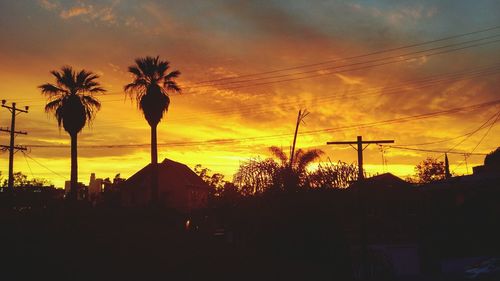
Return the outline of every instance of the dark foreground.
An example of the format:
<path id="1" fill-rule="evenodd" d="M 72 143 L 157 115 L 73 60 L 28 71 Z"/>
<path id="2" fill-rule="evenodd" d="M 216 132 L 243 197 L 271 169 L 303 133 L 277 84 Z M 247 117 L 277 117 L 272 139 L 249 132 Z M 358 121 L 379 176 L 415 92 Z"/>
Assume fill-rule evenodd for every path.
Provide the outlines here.
<path id="1" fill-rule="evenodd" d="M 207 210 L 187 215 L 167 209 L 130 209 L 107 206 L 92 207 L 86 203 L 70 204 L 61 200 L 45 201 L 41 204 L 6 204 L 6 200 L 0 202 L 0 271 L 0 280 L 121 280 L 352 280 L 359 276 L 360 252 L 355 250 L 360 240 L 354 239 L 361 233 L 362 209 L 347 197 L 339 197 L 338 192 L 313 192 L 214 202 Z M 479 212 L 485 204 L 458 209 L 455 213 L 446 212 L 440 207 L 431 215 L 416 216 L 412 213 L 402 217 L 403 212 L 388 209 L 386 216 L 366 215 L 367 239 L 377 238 L 378 233 L 384 233 L 383 239 L 412 239 L 419 242 L 422 256 L 420 276 L 396 277 L 394 268 L 386 267 L 384 262 L 367 262 L 372 269 L 372 280 L 431 280 L 465 280 L 463 275 L 444 275 L 440 273 L 439 262 L 449 257 L 486 255 L 497 256 L 500 250 L 498 220 L 495 212 Z M 399 229 L 403 226 L 410 226 L 407 236 L 391 236 L 394 228 Z M 423 230 L 412 228 L 420 222 Z M 407 206 L 395 200 L 400 209 Z"/>
<path id="2" fill-rule="evenodd" d="M 302 223 L 281 222 L 278 226 L 271 213 L 268 217 L 266 230 L 258 231 L 244 238 L 235 238 L 214 227 L 207 216 L 190 218 L 190 230 L 186 229 L 186 217 L 167 210 L 133 210 L 129 209 L 76 207 L 63 204 L 42 210 L 3 211 L 1 219 L 2 263 L 2 280 L 19 280 L 35 277 L 41 280 L 105 280 L 133 279 L 140 280 L 332 280 L 349 280 L 350 268 L 345 249 L 338 239 L 327 239 L 328 232 L 318 233 Z M 255 220 L 242 223 L 255 224 Z"/>

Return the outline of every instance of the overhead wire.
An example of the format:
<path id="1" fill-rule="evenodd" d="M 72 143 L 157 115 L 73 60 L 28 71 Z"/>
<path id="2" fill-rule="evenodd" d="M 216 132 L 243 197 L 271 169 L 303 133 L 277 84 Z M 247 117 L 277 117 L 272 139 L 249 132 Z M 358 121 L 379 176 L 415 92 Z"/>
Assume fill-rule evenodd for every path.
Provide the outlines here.
<path id="1" fill-rule="evenodd" d="M 488 129 L 475 146 L 471 151 L 472 152 L 464 153 L 462 154 L 466 157 L 467 157 L 471 155 L 474 155 L 474 152 L 477 148 L 479 146 L 489 133 L 491 129 L 492 129 L 499 119 L 500 115 L 500 110 L 497 114 L 495 119 L 488 128 Z M 457 169 L 465 162 L 461 162 L 453 169 L 452 173 L 454 173 L 456 169 Z"/>
<path id="2" fill-rule="evenodd" d="M 23 152 L 23 154 L 27 157 L 32 160 L 39 165 L 52 173 L 64 179 L 66 179 L 66 177 L 65 177 L 60 174 L 49 168 L 43 164 L 39 162 L 28 154 L 27 154 Z"/>
<path id="3" fill-rule="evenodd" d="M 500 36 L 500 34 L 493 35 L 452 44 L 411 52 L 383 58 L 350 64 L 337 66 L 334 66 L 333 69 L 338 68 L 343 68 L 356 65 L 376 62 L 394 58 L 399 59 L 396 61 L 391 61 L 388 63 L 392 63 L 416 59 L 415 57 L 409 58 L 402 58 L 405 56 L 424 53 L 430 51 L 449 48 L 455 46 L 482 41 Z M 399 47 L 395 48 L 377 51 L 370 53 L 354 56 L 342 59 L 339 59 L 342 61 L 350 60 L 358 58 L 367 57 L 388 52 L 415 47 L 452 39 L 485 32 L 498 29 L 500 28 L 500 26 L 496 26 L 480 30 L 461 34 L 428 41 Z M 490 41 L 479 44 L 474 44 L 445 51 L 445 52 L 432 53 L 425 56 L 430 56 L 464 49 L 493 43 L 500 42 L 500 40 L 493 40 L 495 41 Z M 328 70 L 330 68 L 324 68 L 302 73 L 298 73 L 288 74 L 291 75 L 304 74 L 316 71 Z M 103 96 L 116 95 L 123 95 L 123 92 L 112 92 Z M 290 69 L 298 69 L 302 67 L 307 67 L 308 65 L 291 67 Z M 288 80 L 272 81 L 269 83 L 275 83 L 288 81 L 292 81 L 294 80 Z M 314 65 L 330 63 L 334 61 L 321 62 L 323 63 L 310 64 L 309 66 Z M 32 101 L 37 99 L 17 99 L 20 101 Z M 274 73 L 278 71 L 268 71 L 266 72 L 261 72 L 261 74 Z M 349 71 L 360 70 L 360 68 L 356 68 L 341 71 Z M 242 87 L 261 85 L 261 83 L 256 84 L 255 83 L 248 85 Z M 319 76 L 334 74 L 340 72 L 336 72 L 332 73 L 324 73 Z M 314 76 L 308 76 L 306 77 L 299 77 L 298 79 L 312 78 Z M 380 63 L 376 65 L 368 65 L 369 68 L 381 65 Z M 239 84 L 246 82 L 253 82 L 251 81 L 238 81 Z M 187 87 L 182 87 L 186 90 L 191 88 L 188 85 Z M 190 84 L 199 84 L 203 82 L 194 82 Z M 239 77 L 252 76 L 250 75 L 240 75 Z M 277 77 L 266 77 L 266 79 L 271 79 Z M 234 84 L 235 82 L 231 80 L 230 84 Z M 181 97 L 189 93 L 184 93 Z M 225 84 L 218 84 L 223 86 Z M 333 60 L 338 62 L 339 60 Z M 228 80 L 225 77 L 224 80 Z"/>
<path id="4" fill-rule="evenodd" d="M 498 29 L 500 29 L 500 25 L 474 31 L 445 37 L 427 41 L 415 43 L 387 49 L 380 50 L 364 54 L 356 55 L 344 58 L 329 60 L 321 62 L 309 64 L 305 64 L 301 65 L 274 70 L 261 72 L 250 74 L 237 75 L 236 77 L 230 77 L 207 80 L 192 83 L 194 84 L 198 84 L 218 82 L 224 80 L 230 80 L 234 79 L 254 76 L 258 76 L 266 74 L 271 74 L 286 71 L 322 65 L 348 60 L 371 56 L 380 54 L 390 52 L 426 45 L 438 42 L 445 41 L 458 38 L 486 32 Z"/>
<path id="5" fill-rule="evenodd" d="M 426 52 L 439 50 L 471 43 L 478 42 L 498 37 L 500 36 L 500 34 L 496 34 L 491 36 L 443 46 L 435 47 L 423 50 L 416 51 L 380 58 L 364 61 L 352 63 L 345 65 L 340 65 L 305 71 L 288 74 L 277 75 L 273 76 L 227 82 L 223 84 L 214 84 L 209 86 L 221 86 L 225 89 L 236 89 L 244 87 L 249 87 L 255 85 L 266 85 L 263 83 L 274 83 L 298 80 L 302 79 L 322 76 L 349 71 L 358 70 L 399 62 L 413 60 L 421 57 L 420 56 L 407 58 L 407 56 L 426 53 Z M 425 54 L 426 57 L 452 52 L 478 46 L 480 46 L 500 42 L 500 40 L 495 40 L 482 43 L 478 43 L 448 50 Z M 315 73 L 317 74 L 290 79 L 285 79 L 277 81 L 271 81 L 259 83 L 254 83 L 247 85 L 239 85 L 232 87 L 224 87 L 225 86 L 235 84 L 239 84 L 264 80 L 301 75 L 311 73 Z M 362 66 L 352 69 L 335 71 L 332 73 L 328 72 L 324 73 L 316 73 L 319 71 L 326 71 L 355 66 L 361 65 Z M 207 86 L 190 86 L 182 88 L 186 90 L 198 88 Z M 388 62 L 383 62 L 388 60 Z"/>
<path id="6" fill-rule="evenodd" d="M 314 135 L 319 133 L 341 131 L 356 128 L 364 128 L 411 121 L 424 119 L 442 115 L 454 113 L 496 105 L 500 103 L 500 99 L 483 103 L 460 107 L 453 108 L 445 110 L 416 115 L 390 119 L 380 121 L 364 123 L 356 125 L 343 126 L 331 128 L 326 128 L 318 130 L 303 131 L 298 133 L 301 135 Z M 160 143 L 157 146 L 187 146 L 211 144 L 223 144 L 247 141 L 267 140 L 272 139 L 287 137 L 294 134 L 287 133 L 285 134 L 281 134 L 262 136 L 239 138 L 217 139 L 212 140 L 196 141 L 189 142 L 185 141 L 180 142 Z M 79 148 L 114 148 L 139 147 L 150 146 L 149 142 L 142 144 L 128 144 L 108 145 L 104 144 L 96 145 L 80 145 Z M 32 144 L 28 147 L 37 148 L 61 148 L 70 147 L 67 145 L 48 145 Z"/>
<path id="7" fill-rule="evenodd" d="M 190 114 L 177 116 L 166 119 L 170 122 L 185 121 L 200 120 L 199 116 L 202 115 L 206 117 L 211 116 L 213 121 L 213 116 L 226 119 L 227 115 L 220 114 L 232 114 L 237 113 L 243 116 L 253 115 L 267 112 L 274 111 L 276 107 L 298 106 L 310 101 L 316 103 L 322 102 L 323 103 L 337 100 L 373 96 L 383 96 L 402 93 L 400 91 L 411 90 L 416 90 L 435 86 L 447 82 L 453 82 L 484 77 L 496 74 L 500 72 L 500 63 L 496 63 L 485 67 L 475 68 L 471 70 L 461 71 L 423 77 L 424 78 L 403 81 L 390 85 L 379 87 L 374 87 L 352 92 L 348 94 L 344 94 L 334 93 L 312 99 L 302 99 L 298 101 L 288 101 L 277 103 L 273 103 L 274 107 L 270 108 L 265 104 L 260 103 L 256 105 L 255 104 L 240 106 L 223 107 L 215 110 L 207 111 L 197 111 L 196 115 Z M 101 121 L 93 127 L 108 126 L 114 124 L 119 124 L 124 122 L 123 120 L 117 121 L 105 122 Z"/>
<path id="8" fill-rule="evenodd" d="M 495 119 L 489 127 L 488 132 L 491 128 L 491 126 L 495 124 L 500 116 L 500 111 L 497 111 L 484 122 L 480 126 L 474 130 L 470 132 L 460 136 L 451 139 L 445 140 L 447 141 L 464 137 L 466 137 L 452 147 L 446 150 L 424 149 L 419 148 L 407 147 L 410 145 L 386 145 L 386 147 L 395 149 L 408 150 L 426 152 L 441 153 L 441 155 L 435 158 L 438 159 L 446 154 L 463 154 L 466 152 L 457 152 L 453 150 L 473 135 L 479 131 L 487 127 L 491 120 Z M 486 155 L 482 153 L 480 154 L 469 154 L 472 155 Z M 440 143 L 438 142 L 432 142 L 435 143 Z M 415 144 L 411 146 L 416 146 Z"/>

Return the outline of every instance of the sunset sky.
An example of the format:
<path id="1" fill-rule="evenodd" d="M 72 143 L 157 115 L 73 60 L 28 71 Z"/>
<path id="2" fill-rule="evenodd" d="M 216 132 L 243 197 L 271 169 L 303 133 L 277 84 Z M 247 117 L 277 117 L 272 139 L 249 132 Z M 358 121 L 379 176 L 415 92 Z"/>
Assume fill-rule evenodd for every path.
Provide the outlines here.
<path id="1" fill-rule="evenodd" d="M 487 153 L 499 146 L 500 126 L 494 126 L 500 114 L 500 1 L 298 1 L 233 1 L 33 0 L 0 0 L 0 97 L 21 106 L 30 106 L 29 113 L 17 115 L 16 129 L 29 132 L 16 138 L 16 144 L 30 147 L 26 157 L 19 151 L 15 156 L 15 169 L 33 177 L 48 179 L 57 186 L 63 186 L 70 174 L 69 137 L 52 116 L 44 112 L 45 99 L 36 86 L 54 81 L 49 72 L 65 65 L 96 72 L 107 93 L 98 97 L 103 106 L 90 127 L 85 127 L 79 136 L 79 180 L 87 184 L 92 171 L 99 177 L 130 176 L 149 162 L 150 129 L 137 107 L 123 94 L 123 86 L 132 80 L 126 69 L 137 57 L 158 55 L 183 73 L 177 81 L 183 89 L 183 94 L 172 94 L 170 109 L 158 128 L 159 159 L 168 158 L 192 166 L 200 164 L 231 179 L 240 162 L 252 157 L 269 157 L 268 146 L 275 145 L 288 149 L 292 142 L 298 109 L 307 109 L 310 113 L 300 127 L 297 146 L 301 148 L 319 148 L 325 152 L 322 160 L 356 162 L 356 153 L 350 146 L 327 146 L 325 142 L 355 140 L 359 134 L 366 140 L 395 139 L 395 145 L 427 150 Z M 390 172 L 402 177 L 413 174 L 413 167 L 428 156 L 443 158 L 442 153 L 387 148 L 383 155 L 377 145 L 371 145 L 365 151 L 365 168 L 370 174 Z M 463 154 L 449 154 L 451 170 L 460 175 L 467 173 Z M 10 127 L 10 111 L 0 107 L 0 127 Z M 8 173 L 8 152 L 1 152 L 0 170 L 4 179 Z M 472 166 L 482 164 L 484 155 L 472 155 L 467 160 L 469 174 Z M 425 114 L 492 102 L 496 103 L 429 116 Z M 0 144 L 8 145 L 8 134 L 1 133 Z"/>

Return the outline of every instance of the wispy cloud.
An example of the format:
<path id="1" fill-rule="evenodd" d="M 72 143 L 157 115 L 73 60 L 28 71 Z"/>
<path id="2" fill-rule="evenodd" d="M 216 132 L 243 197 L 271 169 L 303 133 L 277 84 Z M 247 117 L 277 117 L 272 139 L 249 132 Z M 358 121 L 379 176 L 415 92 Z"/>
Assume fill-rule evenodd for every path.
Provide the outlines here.
<path id="1" fill-rule="evenodd" d="M 83 15 L 91 14 L 92 6 L 87 6 L 89 7 L 83 6 L 80 7 L 73 7 L 69 9 L 66 10 L 62 10 L 59 15 L 60 15 L 61 18 L 66 19 Z"/>
<path id="2" fill-rule="evenodd" d="M 58 8 L 60 3 L 48 0 L 38 0 L 39 5 L 45 9 L 48 10 L 54 10 Z"/>
<path id="3" fill-rule="evenodd" d="M 120 1 L 114 1 L 111 5 L 105 6 L 101 6 L 83 3 L 84 2 L 78 2 L 68 7 L 63 6 L 62 4 L 53 0 L 39 0 L 38 2 L 41 7 L 47 10 L 52 11 L 58 12 L 61 19 L 67 20 L 78 17 L 86 21 L 95 21 L 95 20 L 112 24 L 117 24 L 117 17 L 114 12 L 114 8 Z"/>

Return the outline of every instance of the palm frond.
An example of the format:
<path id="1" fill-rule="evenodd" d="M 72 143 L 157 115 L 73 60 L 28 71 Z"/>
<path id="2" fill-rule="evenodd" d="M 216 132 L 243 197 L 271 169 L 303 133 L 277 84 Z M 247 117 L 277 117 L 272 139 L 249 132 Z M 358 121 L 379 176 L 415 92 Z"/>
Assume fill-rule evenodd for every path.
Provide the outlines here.
<path id="1" fill-rule="evenodd" d="M 44 108 L 47 113 L 54 113 L 60 128 L 63 124 L 66 131 L 73 126 L 79 131 L 81 124 L 85 124 L 85 122 L 74 122 L 75 114 L 86 118 L 81 121 L 89 121 L 93 119 L 97 111 L 100 110 L 101 103 L 91 95 L 97 93 L 102 93 L 106 91 L 96 80 L 99 76 L 89 71 L 83 70 L 76 72 L 69 66 L 63 66 L 60 71 L 53 71 L 49 72 L 56 78 L 56 85 L 48 83 L 38 86 L 42 93 L 49 96 L 49 101 Z"/>
<path id="2" fill-rule="evenodd" d="M 164 87 L 165 89 L 174 91 L 180 93 L 181 91 L 181 89 L 176 82 L 172 81 L 168 81 L 164 83 Z"/>
<path id="3" fill-rule="evenodd" d="M 280 148 L 276 146 L 271 146 L 270 148 L 269 146 L 269 151 L 282 162 L 282 165 L 286 165 L 288 158 L 285 152 Z"/>
<path id="4" fill-rule="evenodd" d="M 95 87 L 91 88 L 87 91 L 90 93 L 103 93 L 107 91 L 107 90 L 101 87 Z"/>
<path id="5" fill-rule="evenodd" d="M 179 76 L 181 72 L 177 71 L 167 72 L 170 66 L 168 61 L 161 60 L 159 56 L 154 57 L 150 56 L 138 58 L 135 59 L 135 65 L 129 66 L 128 71 L 133 74 L 134 80 L 130 83 L 124 86 L 124 90 L 125 94 L 136 99 L 138 107 L 146 116 L 146 110 L 151 110 L 156 111 L 155 116 L 159 116 L 160 111 L 163 113 L 167 112 L 170 101 L 168 97 L 168 92 L 171 91 L 180 92 L 181 88 L 176 83 L 173 79 Z M 166 97 L 167 105 L 163 108 L 151 106 L 152 107 L 141 105 L 143 99 L 151 90 L 151 89 L 158 87 L 160 91 L 159 92 Z M 156 90 L 151 93 L 159 93 Z"/>
<path id="6" fill-rule="evenodd" d="M 49 113 L 53 112 L 55 115 L 58 122 L 58 126 L 61 127 L 62 121 L 62 113 L 59 111 L 61 110 L 64 98 L 60 98 L 51 101 L 46 104 L 45 109 L 46 112 Z"/>
<path id="7" fill-rule="evenodd" d="M 89 95 L 82 95 L 81 100 L 85 108 L 86 118 L 89 122 L 90 123 L 94 118 L 97 111 L 101 109 L 101 104 L 98 100 L 93 97 Z"/>
<path id="8" fill-rule="evenodd" d="M 297 164 L 297 169 L 299 170 L 303 170 L 310 164 L 314 161 L 318 159 L 324 153 L 322 150 L 316 149 L 312 149 L 302 153 L 301 155 L 296 158 Z"/>
<path id="9" fill-rule="evenodd" d="M 181 73 L 180 71 L 176 70 L 174 71 L 173 71 L 164 76 L 163 80 L 164 82 L 164 88 L 168 89 L 166 90 L 171 90 L 177 92 L 181 92 L 181 88 L 178 85 L 173 79 L 178 77 Z"/>
<path id="10" fill-rule="evenodd" d="M 75 73 L 71 67 L 69 66 L 63 66 L 61 69 L 61 84 L 66 86 L 70 91 L 73 94 L 77 91 L 76 86 L 76 80 Z"/>
<path id="11" fill-rule="evenodd" d="M 68 94 L 68 91 L 64 89 L 58 87 L 52 84 L 48 83 L 38 86 L 42 93 L 43 94 L 50 96 L 48 97 L 62 94 Z"/>
<path id="12" fill-rule="evenodd" d="M 140 69 L 136 66 L 129 66 L 128 69 L 128 71 L 136 76 L 136 80 L 138 78 L 142 78 L 144 75 Z"/>

